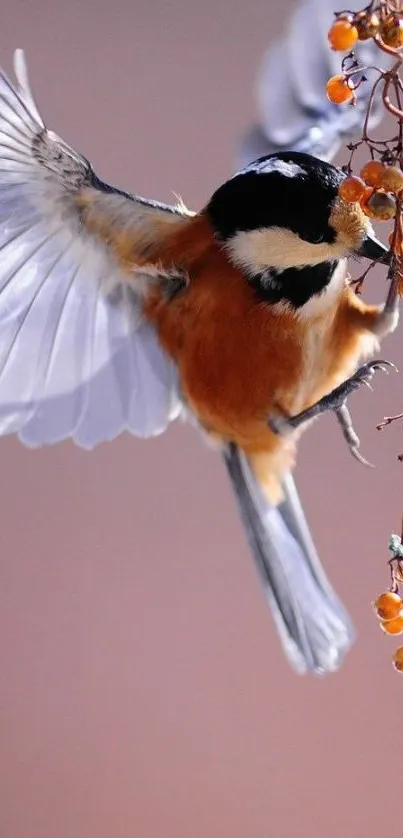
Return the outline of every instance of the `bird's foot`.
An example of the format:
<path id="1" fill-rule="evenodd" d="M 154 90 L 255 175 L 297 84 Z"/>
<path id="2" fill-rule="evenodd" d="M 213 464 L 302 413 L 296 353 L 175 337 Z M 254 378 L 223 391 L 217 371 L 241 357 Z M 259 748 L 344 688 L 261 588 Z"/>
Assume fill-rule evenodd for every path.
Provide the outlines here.
<path id="1" fill-rule="evenodd" d="M 291 417 L 278 417 L 269 419 L 268 423 L 271 430 L 277 434 L 285 435 L 295 430 L 308 421 L 328 411 L 334 411 L 350 450 L 354 457 L 366 465 L 371 465 L 362 456 L 358 450 L 360 443 L 359 438 L 354 430 L 349 412 L 347 408 L 347 398 L 363 384 L 372 389 L 370 383 L 376 371 L 380 370 L 387 373 L 389 367 L 396 370 L 395 365 L 389 361 L 375 360 L 362 366 L 348 379 L 310 407 Z"/>

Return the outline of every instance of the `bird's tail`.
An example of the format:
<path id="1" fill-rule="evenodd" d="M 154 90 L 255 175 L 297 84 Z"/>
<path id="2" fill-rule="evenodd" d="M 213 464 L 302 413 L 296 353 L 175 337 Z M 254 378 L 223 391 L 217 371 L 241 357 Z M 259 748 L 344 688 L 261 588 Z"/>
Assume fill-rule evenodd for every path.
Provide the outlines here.
<path id="1" fill-rule="evenodd" d="M 298 672 L 322 674 L 337 670 L 354 639 L 355 633 L 349 617 L 329 584 L 312 541 L 292 476 L 288 475 L 284 482 L 285 501 L 278 507 L 269 505 L 253 474 L 246 457 L 236 445 L 228 445 L 224 452 L 225 463 L 235 492 L 248 539 L 281 640 L 289 661 Z"/>

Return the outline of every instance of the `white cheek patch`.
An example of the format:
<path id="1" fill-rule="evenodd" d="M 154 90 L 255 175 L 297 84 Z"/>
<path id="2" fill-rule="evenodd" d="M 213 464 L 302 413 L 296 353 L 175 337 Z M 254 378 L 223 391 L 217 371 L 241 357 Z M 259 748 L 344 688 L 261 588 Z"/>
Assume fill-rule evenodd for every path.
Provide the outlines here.
<path id="1" fill-rule="evenodd" d="M 336 301 L 343 292 L 346 286 L 347 263 L 347 259 L 341 259 L 337 265 L 333 273 L 329 282 L 320 293 L 314 295 L 302 306 L 296 311 L 296 315 L 302 319 L 311 319 L 323 315 L 328 311 L 334 311 Z"/>
<path id="2" fill-rule="evenodd" d="M 226 246 L 230 256 L 236 265 L 253 274 L 261 272 L 270 267 L 278 269 L 284 269 L 309 266 L 343 258 L 347 255 L 347 248 L 345 243 L 338 242 L 313 244 L 305 241 L 291 231 L 276 227 L 246 231 L 239 231 L 227 242 Z"/>

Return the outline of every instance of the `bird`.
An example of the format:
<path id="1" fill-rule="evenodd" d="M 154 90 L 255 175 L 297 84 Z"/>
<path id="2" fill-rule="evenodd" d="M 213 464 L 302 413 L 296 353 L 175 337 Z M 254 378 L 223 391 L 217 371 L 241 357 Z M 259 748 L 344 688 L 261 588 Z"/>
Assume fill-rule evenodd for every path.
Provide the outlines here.
<path id="1" fill-rule="evenodd" d="M 190 211 L 180 199 L 173 206 L 123 191 L 100 179 L 88 160 L 46 127 L 33 96 L 23 50 L 14 54 L 15 83 L 0 71 L 0 435 L 15 434 L 24 445 L 35 447 L 70 439 L 88 450 L 125 432 L 144 438 L 160 434 L 178 417 L 188 419 L 219 452 L 231 483 L 255 564 L 286 655 L 296 672 L 323 675 L 338 670 L 356 635 L 352 621 L 327 578 L 314 545 L 292 475 L 300 435 L 322 412 L 335 411 L 351 451 L 360 459 L 359 446 L 347 408 L 347 397 L 390 362 L 373 359 L 382 338 L 396 328 L 398 320 L 397 292 L 392 282 L 384 306 L 367 305 L 346 280 L 348 256 L 387 262 L 387 248 L 377 240 L 369 220 L 358 204 L 346 204 L 337 193 L 345 174 L 331 163 L 299 150 L 278 150 L 247 164 L 220 185 L 200 211 Z"/>
<path id="2" fill-rule="evenodd" d="M 353 50 L 359 66 L 364 67 L 368 83 L 361 85 L 355 106 L 341 108 L 333 105 L 324 98 L 323 89 L 329 78 L 340 73 L 340 53 L 331 50 L 327 36 L 334 14 L 334 6 L 330 0 L 300 0 L 287 21 L 284 32 L 275 38 L 272 37 L 260 63 L 255 84 L 257 120 L 242 136 L 237 153 L 237 166 L 244 165 L 263 155 L 285 149 L 307 152 L 327 161 L 333 160 L 343 143 L 347 144 L 358 132 L 365 118 L 370 92 L 377 76 L 374 65 L 384 70 L 391 66 L 390 56 L 375 47 L 372 39 L 358 41 Z M 375 94 L 368 121 L 372 131 L 382 119 L 383 109 L 381 97 Z M 362 0 L 350 0 L 351 14 L 362 11 Z"/>

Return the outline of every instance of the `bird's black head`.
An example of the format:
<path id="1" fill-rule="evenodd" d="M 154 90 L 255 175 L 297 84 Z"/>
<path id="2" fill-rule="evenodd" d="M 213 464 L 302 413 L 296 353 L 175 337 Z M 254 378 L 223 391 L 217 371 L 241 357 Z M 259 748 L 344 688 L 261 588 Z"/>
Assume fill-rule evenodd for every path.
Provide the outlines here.
<path id="1" fill-rule="evenodd" d="M 232 260 L 251 276 L 273 267 L 277 271 L 314 266 L 327 262 L 334 262 L 354 253 L 364 255 L 366 240 L 375 241 L 371 225 L 358 203 L 347 204 L 338 197 L 338 188 L 345 175 L 334 166 L 309 155 L 295 152 L 283 152 L 261 158 L 248 166 L 225 183 L 214 193 L 206 209 L 217 238 L 223 242 Z M 386 248 L 379 244 L 371 249 L 380 259 Z"/>

